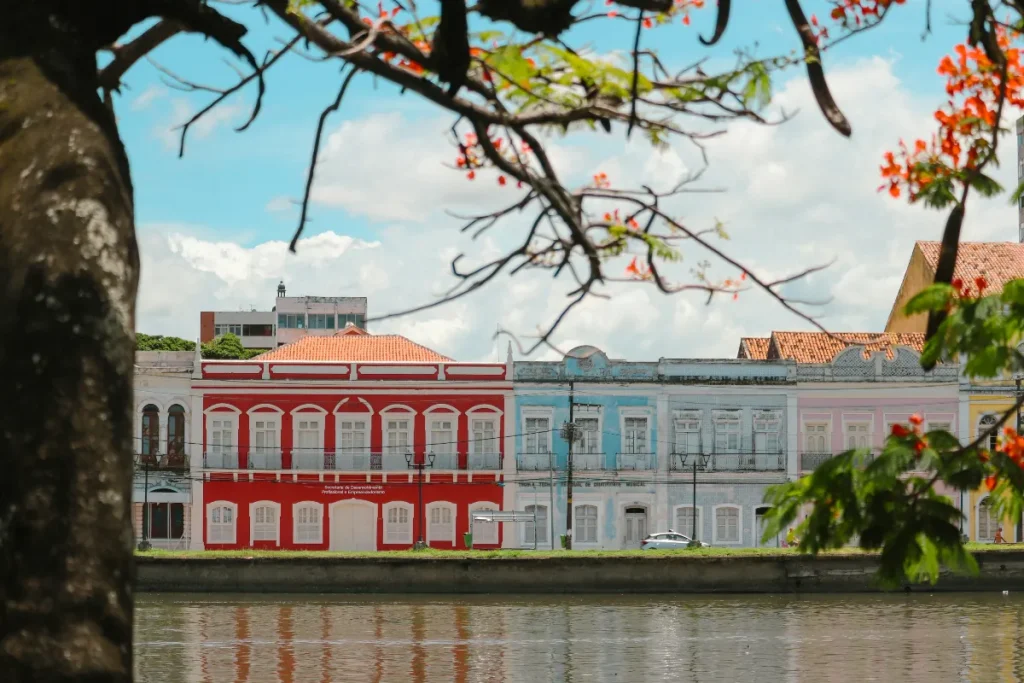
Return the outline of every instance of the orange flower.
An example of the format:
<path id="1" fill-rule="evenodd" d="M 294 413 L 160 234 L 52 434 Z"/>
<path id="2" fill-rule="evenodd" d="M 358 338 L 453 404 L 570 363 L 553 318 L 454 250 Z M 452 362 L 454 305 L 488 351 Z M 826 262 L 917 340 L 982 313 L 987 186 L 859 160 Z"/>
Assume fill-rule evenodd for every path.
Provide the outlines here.
<path id="1" fill-rule="evenodd" d="M 994 490 L 997 484 L 997 478 L 993 475 L 989 475 L 985 480 L 985 484 L 986 488 L 990 491 Z"/>
<path id="2" fill-rule="evenodd" d="M 650 17 L 646 17 L 645 19 L 644 17 L 643 24 L 644 28 L 645 28 L 649 29 L 653 27 L 653 21 Z"/>
<path id="3" fill-rule="evenodd" d="M 891 430 L 892 437 L 893 436 L 902 438 L 907 436 L 910 432 L 901 424 L 897 423 L 892 425 Z"/>
<path id="4" fill-rule="evenodd" d="M 502 186 L 506 185 L 507 180 L 505 176 L 503 175 L 499 175 L 497 180 L 498 184 Z"/>
<path id="5" fill-rule="evenodd" d="M 476 179 L 475 178 L 475 171 L 472 170 L 468 172 L 466 177 L 470 180 Z"/>
<path id="6" fill-rule="evenodd" d="M 980 296 L 988 286 L 987 280 L 982 276 L 977 276 L 974 281 Z"/>
<path id="7" fill-rule="evenodd" d="M 914 414 L 909 417 L 910 424 L 917 426 L 921 425 L 924 419 L 918 414 Z"/>

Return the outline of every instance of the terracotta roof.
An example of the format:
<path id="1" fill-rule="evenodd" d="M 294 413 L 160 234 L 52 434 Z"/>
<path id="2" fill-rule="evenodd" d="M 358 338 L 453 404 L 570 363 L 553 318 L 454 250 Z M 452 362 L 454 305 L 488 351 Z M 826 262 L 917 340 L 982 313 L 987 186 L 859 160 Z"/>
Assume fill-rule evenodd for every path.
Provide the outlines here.
<path id="1" fill-rule="evenodd" d="M 759 360 L 766 360 L 770 342 L 770 337 L 745 337 L 741 339 L 741 344 L 738 357 L 743 358 Z"/>
<path id="2" fill-rule="evenodd" d="M 954 278 L 960 278 L 969 287 L 972 294 L 977 295 L 977 290 L 974 282 L 977 277 L 984 277 L 988 284 L 987 293 L 999 293 L 1006 282 L 1013 279 L 1024 278 L 1024 244 L 1013 242 L 960 242 L 958 249 Z M 916 243 L 933 273 L 937 267 L 940 248 L 940 242 L 920 241 Z"/>
<path id="3" fill-rule="evenodd" d="M 851 345 L 864 344 L 867 352 L 872 352 L 884 349 L 889 360 L 894 357 L 892 346 L 907 346 L 918 352 L 922 351 L 924 343 L 924 335 L 920 333 L 893 333 L 837 332 L 832 335 L 820 332 L 772 332 L 766 359 L 791 359 L 801 363 L 830 363 L 838 353 Z"/>
<path id="4" fill-rule="evenodd" d="M 364 332 L 360 334 L 347 330 L 342 330 L 331 336 L 308 336 L 255 357 L 254 360 L 328 361 L 347 361 L 436 362 L 451 362 L 451 359 L 399 335 L 373 335 Z"/>

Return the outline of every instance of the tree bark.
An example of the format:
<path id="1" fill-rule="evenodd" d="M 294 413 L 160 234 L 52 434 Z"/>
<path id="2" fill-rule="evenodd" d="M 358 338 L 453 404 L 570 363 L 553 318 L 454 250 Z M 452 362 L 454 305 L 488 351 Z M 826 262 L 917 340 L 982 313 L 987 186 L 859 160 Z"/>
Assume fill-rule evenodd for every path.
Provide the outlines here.
<path id="1" fill-rule="evenodd" d="M 0 0 L 0 199 L 0 385 L 4 390 L 0 415 L 0 679 L 6 683 L 29 681 L 130 681 L 132 677 L 132 385 L 134 350 L 134 308 L 139 270 L 128 163 L 112 116 L 97 96 L 96 50 L 128 27 L 105 22 L 110 16 L 102 3 Z M 75 24 L 60 14 L 93 11 L 92 24 Z"/>

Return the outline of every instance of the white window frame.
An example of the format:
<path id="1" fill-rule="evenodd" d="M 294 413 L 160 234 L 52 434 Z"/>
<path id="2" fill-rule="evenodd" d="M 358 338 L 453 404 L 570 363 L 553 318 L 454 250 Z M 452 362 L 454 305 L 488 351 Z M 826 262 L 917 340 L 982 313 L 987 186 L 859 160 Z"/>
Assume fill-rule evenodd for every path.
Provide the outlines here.
<path id="1" fill-rule="evenodd" d="M 280 455 L 282 451 L 281 447 L 282 439 L 282 416 L 284 411 L 272 405 L 260 404 L 247 411 L 249 422 L 249 454 L 257 453 L 256 438 L 256 421 L 272 422 L 274 426 L 276 444 L 269 448 L 264 445 L 264 453 L 271 455 Z M 268 408 L 273 410 L 264 410 Z"/>
<path id="2" fill-rule="evenodd" d="M 384 527 L 382 537 L 382 545 L 407 545 L 412 544 L 413 532 L 416 522 L 413 504 L 402 501 L 393 501 L 382 505 L 382 519 Z M 391 509 L 403 509 L 407 511 L 409 520 L 407 533 L 400 537 L 396 536 L 392 538 L 390 532 L 389 514 Z"/>
<path id="3" fill-rule="evenodd" d="M 293 533 L 292 540 L 295 545 L 314 545 L 323 543 L 324 513 L 324 504 L 314 501 L 301 501 L 296 503 L 292 507 Z M 299 512 L 304 509 L 315 510 L 318 516 L 317 531 L 317 536 L 315 540 L 299 540 Z"/>
<path id="4" fill-rule="evenodd" d="M 652 442 L 653 418 L 651 411 L 646 408 L 620 408 L 620 453 L 629 454 L 654 454 L 654 445 Z M 627 419 L 638 419 L 642 418 L 646 420 L 645 439 L 645 443 L 646 451 L 627 451 L 627 434 L 626 423 Z"/>
<path id="5" fill-rule="evenodd" d="M 554 408 L 539 408 L 531 407 L 522 409 L 521 418 L 521 438 L 522 448 L 521 453 L 527 454 L 542 454 L 546 455 L 552 453 L 553 450 Z M 526 426 L 528 419 L 546 419 L 548 423 L 548 432 L 545 439 L 544 435 L 537 434 L 536 439 L 539 448 L 541 440 L 545 442 L 545 451 L 540 451 L 532 452 L 528 450 L 528 430 Z"/>
<path id="6" fill-rule="evenodd" d="M 602 506 L 598 500 L 592 500 L 585 499 L 573 502 L 573 546 L 581 545 L 584 546 L 597 546 L 601 544 L 602 540 Z M 595 532 L 594 540 L 590 541 L 583 540 L 578 523 L 578 511 L 584 507 L 593 507 L 596 513 L 594 530 Z"/>
<path id="7" fill-rule="evenodd" d="M 948 427 L 947 431 L 955 436 L 957 435 L 956 428 L 956 421 L 953 415 L 949 414 L 936 414 L 927 416 L 925 428 L 925 433 L 944 427 Z"/>
<path id="8" fill-rule="evenodd" d="M 785 451 L 783 423 L 783 418 L 782 411 L 777 409 L 754 409 L 751 420 L 753 436 L 753 453 L 779 454 Z M 776 434 L 777 450 L 768 450 L 767 444 L 763 451 L 759 450 L 757 445 L 758 439 L 758 434 L 772 434 Z M 758 430 L 758 422 L 773 424 L 777 427 L 773 430 Z M 765 443 L 767 443 L 769 437 L 765 436 Z"/>
<path id="9" fill-rule="evenodd" d="M 372 420 L 372 413 L 358 412 L 348 413 L 334 412 L 335 422 L 335 447 L 336 453 L 371 453 Z M 346 450 L 343 446 L 344 440 L 343 436 L 345 432 L 343 426 L 344 422 L 360 422 L 364 423 L 364 440 L 365 446 L 358 448 L 355 447 L 351 450 Z"/>
<path id="10" fill-rule="evenodd" d="M 807 416 L 802 419 L 801 428 L 801 437 L 802 445 L 801 452 L 806 453 L 832 453 L 832 423 L 830 419 L 822 417 L 818 418 Z M 821 434 L 824 438 L 824 450 L 819 451 L 814 449 L 808 448 L 808 426 L 824 426 L 825 428 Z"/>
<path id="11" fill-rule="evenodd" d="M 392 455 L 405 455 L 409 453 L 415 453 L 415 446 L 416 412 L 407 407 L 398 405 L 388 407 L 381 411 L 381 442 L 383 454 Z M 403 420 L 408 422 L 407 435 L 407 444 L 402 451 L 393 451 L 387 423 L 391 420 Z"/>
<path id="12" fill-rule="evenodd" d="M 998 423 L 999 416 L 994 413 L 986 413 L 979 416 L 975 426 L 975 438 L 980 438 L 987 425 L 983 425 L 982 422 L 989 418 Z M 987 445 L 990 450 L 994 450 L 993 440 L 998 444 L 999 430 L 997 429 L 993 436 L 989 436 L 990 439 Z"/>
<path id="13" fill-rule="evenodd" d="M 478 545 L 478 542 L 483 545 L 497 545 L 500 543 L 499 522 L 478 522 L 473 520 L 473 516 L 475 512 L 486 511 L 500 511 L 502 505 L 489 501 L 478 501 L 469 505 L 468 509 L 469 517 L 469 529 L 473 536 L 473 543 L 474 547 Z M 493 531 L 493 540 L 480 540 L 477 534 L 476 525 L 486 526 L 488 531 Z"/>
<path id="14" fill-rule="evenodd" d="M 238 507 L 237 503 L 221 500 L 209 502 L 206 506 L 206 545 L 229 545 L 237 543 Z M 228 508 L 232 510 L 231 537 L 229 540 L 212 540 L 212 536 L 213 523 L 212 519 L 214 510 L 219 508 Z M 227 526 L 222 523 L 218 523 L 218 526 Z"/>
<path id="15" fill-rule="evenodd" d="M 272 540 L 275 545 L 280 546 L 281 538 L 281 504 L 277 502 L 265 500 L 250 502 L 249 509 L 250 531 L 250 545 L 260 542 L 271 542 L 271 539 L 255 539 L 255 533 L 256 519 L 255 512 L 257 508 L 264 507 L 268 507 L 274 509 L 275 519 L 274 525 L 275 529 L 275 538 Z"/>
<path id="16" fill-rule="evenodd" d="M 473 455 L 478 454 L 496 454 L 501 452 L 500 416 L 491 412 L 467 413 L 469 445 L 468 452 Z M 480 442 L 474 438 L 475 434 L 474 425 L 475 422 L 482 422 L 491 424 L 494 437 L 491 439 L 484 442 L 492 445 L 481 449 Z"/>
<path id="17" fill-rule="evenodd" d="M 714 545 L 742 545 L 742 513 L 743 509 L 742 506 L 734 504 L 722 504 L 713 506 L 712 510 L 713 520 L 712 532 Z M 729 541 L 719 538 L 718 529 L 718 510 L 731 509 L 737 511 L 737 539 L 734 541 Z"/>
<path id="18" fill-rule="evenodd" d="M 218 451 L 227 455 L 237 455 L 239 451 L 238 436 L 240 410 L 234 406 L 219 404 L 204 410 L 205 422 L 205 437 L 204 452 L 213 453 L 213 421 L 223 421 L 229 423 L 229 428 L 233 437 L 231 446 L 226 450 Z M 231 408 L 226 411 L 222 408 Z"/>
<path id="19" fill-rule="evenodd" d="M 875 433 L 874 424 L 874 414 L 851 414 L 842 416 L 842 452 L 850 450 L 848 429 L 850 425 L 866 425 L 867 448 L 873 450 Z"/>
<path id="20" fill-rule="evenodd" d="M 458 413 L 436 413 L 427 415 L 426 424 L 426 452 L 442 455 L 457 455 L 458 450 L 459 417 Z M 443 440 L 447 442 L 436 444 L 442 447 L 442 450 L 435 450 L 434 446 L 432 433 L 434 429 L 435 424 L 447 421 L 452 423 L 451 434 L 451 438 Z"/>
<path id="21" fill-rule="evenodd" d="M 703 523 L 704 525 L 702 506 L 697 506 L 689 504 L 674 505 L 670 526 L 675 532 L 686 536 L 691 537 L 693 530 L 692 525 L 685 528 L 680 528 L 678 519 L 680 510 L 695 510 L 697 519 L 697 537 L 690 540 L 700 540 L 704 534 Z"/>
<path id="22" fill-rule="evenodd" d="M 551 532 L 551 509 L 548 502 L 541 501 L 529 502 L 523 506 L 523 510 L 528 512 L 527 507 L 533 506 L 536 513 L 536 508 L 543 507 L 547 511 L 542 525 L 538 524 L 538 520 L 534 522 L 535 536 L 537 549 L 547 546 L 552 542 L 549 536 Z M 526 536 L 527 523 L 521 525 L 520 538 L 520 543 L 521 547 L 530 548 L 534 547 L 535 543 Z M 544 530 L 544 536 L 542 540 L 535 532 L 538 528 Z"/>
<path id="23" fill-rule="evenodd" d="M 579 444 L 580 452 L 585 453 L 592 453 L 599 454 L 603 453 L 603 440 L 604 412 L 601 406 L 592 407 L 588 406 L 574 405 L 574 420 L 578 425 L 580 420 L 596 420 L 597 424 L 594 434 L 593 439 L 595 443 L 596 450 L 590 451 L 586 450 L 585 442 L 588 437 L 584 436 L 584 441 Z"/>
<path id="24" fill-rule="evenodd" d="M 308 447 L 300 447 L 299 442 L 300 422 L 314 420 L 319 422 L 317 438 L 317 444 L 314 448 L 314 452 L 320 456 L 320 465 L 318 469 L 322 469 L 325 438 L 327 410 L 321 407 L 313 404 L 305 404 L 297 407 L 291 411 L 292 427 L 292 447 L 293 467 L 296 454 L 303 455 L 309 455 Z"/>
<path id="25" fill-rule="evenodd" d="M 686 455 L 693 455 L 700 454 L 702 449 L 703 415 L 702 410 L 685 410 L 683 411 L 675 411 L 673 415 L 672 426 L 672 439 L 671 446 L 673 454 Z M 689 444 L 685 444 L 680 451 L 679 438 L 680 434 L 696 434 L 696 445 L 693 451 L 689 450 Z M 680 423 L 696 421 L 696 429 L 686 429 L 680 430 Z"/>
<path id="26" fill-rule="evenodd" d="M 714 410 L 712 414 L 713 439 L 712 444 L 712 452 L 715 454 L 726 454 L 731 455 L 740 454 L 743 449 L 743 411 L 739 409 L 723 409 L 721 410 Z M 720 434 L 729 435 L 736 434 L 736 446 L 734 449 L 726 445 L 723 449 L 719 449 L 718 441 L 719 431 L 719 425 L 723 425 L 727 423 L 731 424 L 735 423 L 736 427 L 735 430 L 724 431 Z"/>
<path id="27" fill-rule="evenodd" d="M 426 518 L 425 522 L 426 530 L 426 541 L 428 544 L 433 541 L 451 543 L 455 546 L 457 533 L 457 504 L 447 501 L 435 501 L 425 505 L 425 510 Z M 451 515 L 451 532 L 450 537 L 434 536 L 432 529 L 432 515 L 434 509 L 446 509 L 450 511 Z"/>

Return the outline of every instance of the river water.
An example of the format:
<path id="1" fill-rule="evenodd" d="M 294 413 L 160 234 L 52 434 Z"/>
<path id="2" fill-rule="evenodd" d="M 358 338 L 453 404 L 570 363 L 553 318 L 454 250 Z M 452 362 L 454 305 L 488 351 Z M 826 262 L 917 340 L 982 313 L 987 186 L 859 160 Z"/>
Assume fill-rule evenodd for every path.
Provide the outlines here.
<path id="1" fill-rule="evenodd" d="M 637 682 L 641 681 L 772 682 L 897 681 L 911 683 L 1024 681 L 1024 595 L 915 594 L 891 596 L 563 596 L 462 597 L 138 595 L 136 617 L 136 680 L 142 683 L 280 683 L 478 681 L 537 683 L 544 681 Z"/>

